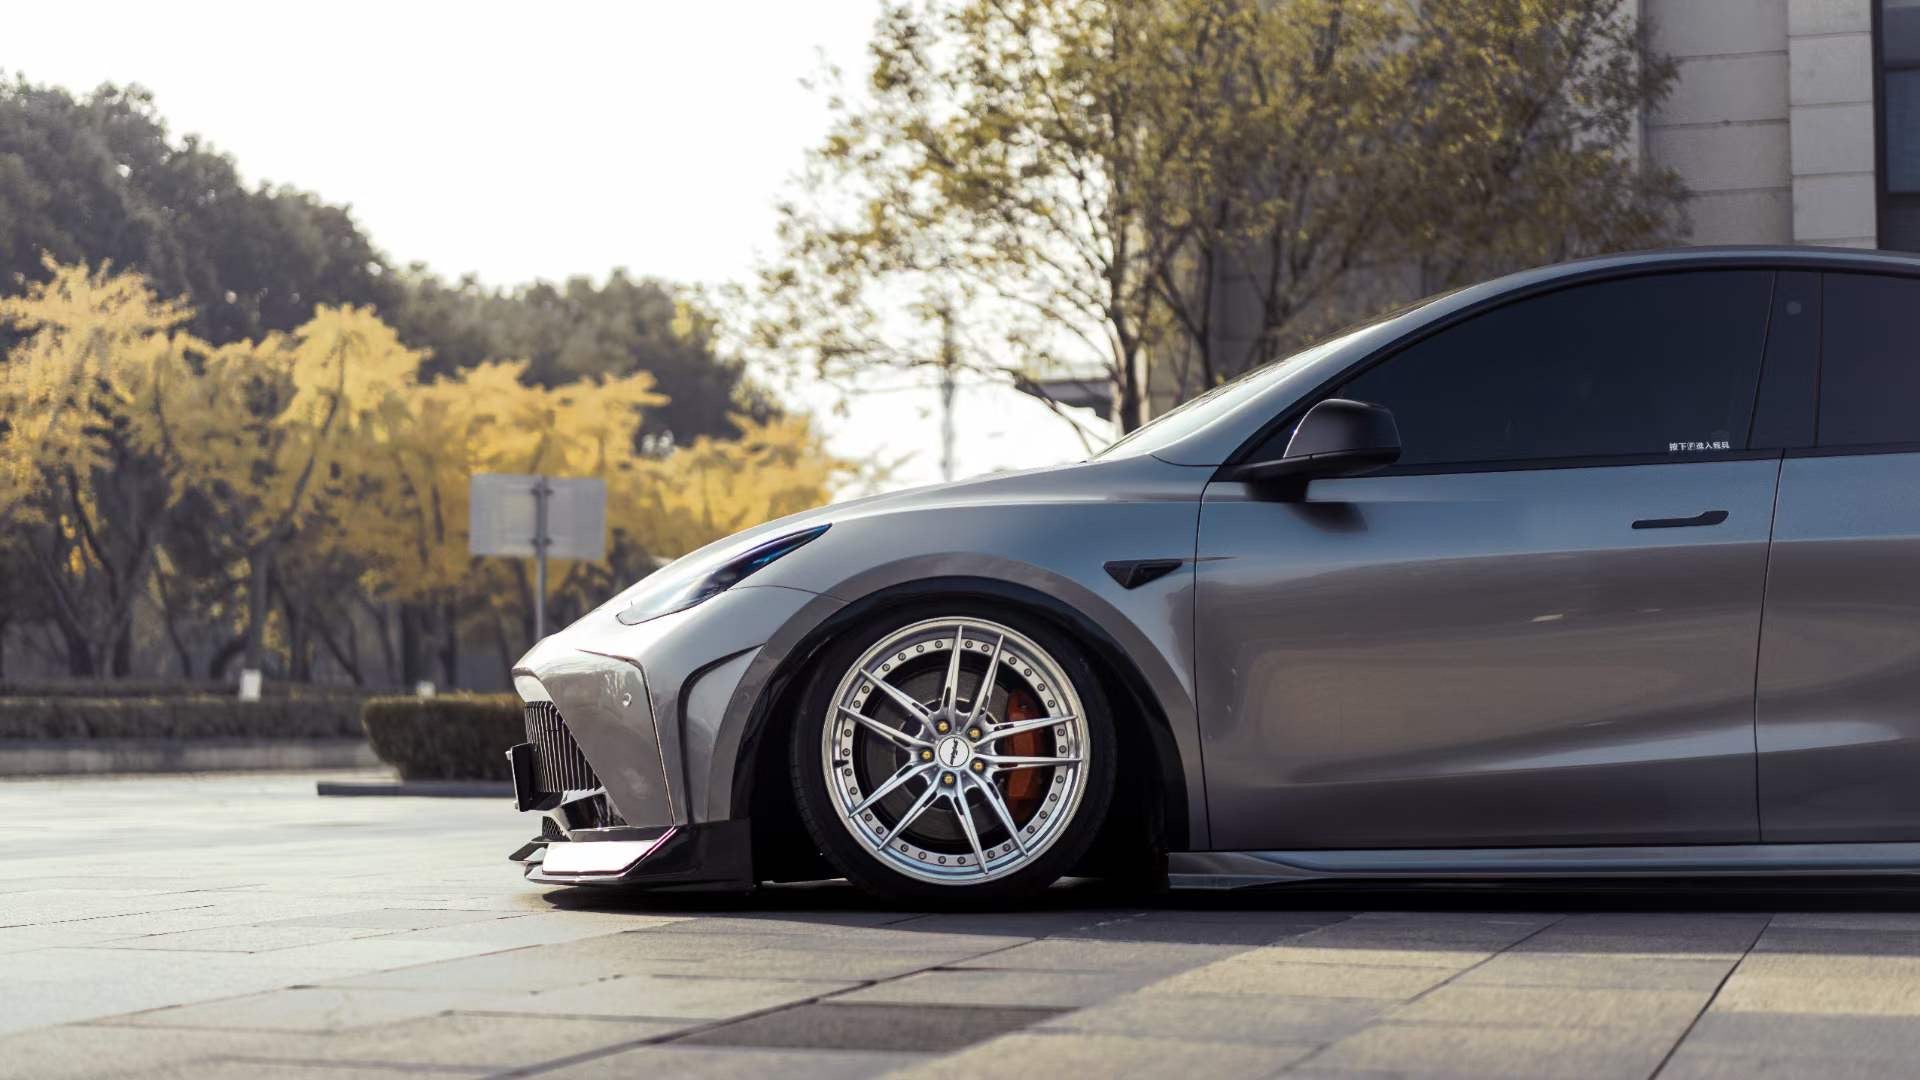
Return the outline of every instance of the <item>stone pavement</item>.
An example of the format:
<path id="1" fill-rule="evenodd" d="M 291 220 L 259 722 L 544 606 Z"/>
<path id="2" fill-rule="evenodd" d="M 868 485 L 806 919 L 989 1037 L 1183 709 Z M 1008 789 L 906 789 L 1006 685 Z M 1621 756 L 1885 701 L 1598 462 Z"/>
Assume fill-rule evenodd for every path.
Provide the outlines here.
<path id="1" fill-rule="evenodd" d="M 479 799 L 317 799 L 311 775 L 0 781 L 0 1077 L 142 1076 L 348 1080 L 418 1076 L 976 1077 L 1171 1076 L 1861 1077 L 1920 1074 L 1920 890 L 1882 883 L 1365 891 L 1322 888 L 1129 900 L 1087 885 L 1060 887 L 1030 911 L 968 914 L 885 910 L 840 885 L 771 889 L 740 900 L 528 887 L 503 858 L 531 829 L 500 804 Z"/>

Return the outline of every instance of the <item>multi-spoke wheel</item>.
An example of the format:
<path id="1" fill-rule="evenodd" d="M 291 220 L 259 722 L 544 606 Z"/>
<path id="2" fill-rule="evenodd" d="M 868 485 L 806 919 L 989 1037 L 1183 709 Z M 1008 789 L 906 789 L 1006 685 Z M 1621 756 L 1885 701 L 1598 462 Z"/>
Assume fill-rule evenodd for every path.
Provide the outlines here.
<path id="1" fill-rule="evenodd" d="M 1028 620 L 968 612 L 936 615 L 854 636 L 830 651 L 816 677 L 793 741 L 795 791 L 808 827 L 831 860 L 854 882 L 890 895 L 1006 895 L 1045 887 L 1084 853 L 1104 815 L 1114 776 L 1112 723 L 1096 681 L 1072 642 Z"/>

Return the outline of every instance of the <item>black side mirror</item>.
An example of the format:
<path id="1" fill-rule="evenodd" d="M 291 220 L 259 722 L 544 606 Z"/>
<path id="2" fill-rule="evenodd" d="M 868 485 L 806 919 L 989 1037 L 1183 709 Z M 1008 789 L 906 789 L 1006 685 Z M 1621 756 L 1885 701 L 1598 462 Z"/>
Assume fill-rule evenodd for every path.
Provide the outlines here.
<path id="1" fill-rule="evenodd" d="M 1391 411 L 1381 406 L 1345 399 L 1326 399 L 1313 406 L 1301 419 L 1280 458 L 1245 463 L 1234 470 L 1230 478 L 1249 483 L 1293 482 L 1303 484 L 1310 479 L 1358 476 L 1393 464 L 1401 454 L 1401 440 Z"/>

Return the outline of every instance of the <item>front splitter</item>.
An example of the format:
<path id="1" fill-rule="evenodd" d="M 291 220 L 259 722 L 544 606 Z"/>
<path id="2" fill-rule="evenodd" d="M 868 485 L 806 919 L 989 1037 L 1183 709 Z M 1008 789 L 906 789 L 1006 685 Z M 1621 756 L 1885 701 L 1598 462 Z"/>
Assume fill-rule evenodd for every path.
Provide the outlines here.
<path id="1" fill-rule="evenodd" d="M 753 886 L 750 825 L 744 819 L 677 826 L 639 827 L 626 826 L 573 831 L 568 839 L 538 838 L 515 853 L 512 860 L 523 863 L 527 881 L 550 885 L 610 885 L 712 891 L 745 891 Z"/>

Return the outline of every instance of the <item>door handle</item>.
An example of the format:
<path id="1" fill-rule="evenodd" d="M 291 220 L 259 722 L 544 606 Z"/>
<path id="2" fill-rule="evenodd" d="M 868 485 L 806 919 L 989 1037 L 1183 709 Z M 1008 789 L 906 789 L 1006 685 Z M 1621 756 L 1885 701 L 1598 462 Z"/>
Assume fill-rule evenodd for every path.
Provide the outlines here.
<path id="1" fill-rule="evenodd" d="M 1692 517 L 1678 518 L 1655 518 L 1635 520 L 1632 524 L 1633 529 L 1649 529 L 1712 526 L 1723 523 L 1729 516 L 1726 510 L 1709 510 Z"/>

